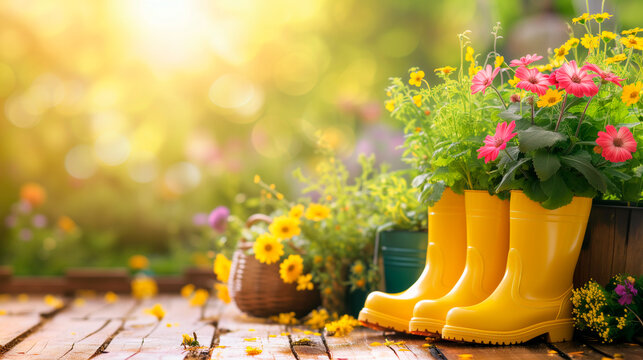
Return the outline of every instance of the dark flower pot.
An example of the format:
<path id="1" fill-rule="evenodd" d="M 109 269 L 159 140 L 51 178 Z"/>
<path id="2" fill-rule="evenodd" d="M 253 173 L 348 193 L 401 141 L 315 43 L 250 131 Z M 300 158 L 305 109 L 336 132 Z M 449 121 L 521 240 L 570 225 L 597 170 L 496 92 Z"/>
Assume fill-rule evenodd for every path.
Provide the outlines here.
<path id="1" fill-rule="evenodd" d="M 385 284 L 385 291 L 388 293 L 397 293 L 405 290 L 413 284 L 418 279 L 424 268 L 426 260 L 426 255 L 428 243 L 428 235 L 426 231 L 422 232 L 402 231 L 395 230 L 393 231 L 384 231 L 379 234 L 380 251 L 382 255 L 383 263 L 383 269 Z"/>

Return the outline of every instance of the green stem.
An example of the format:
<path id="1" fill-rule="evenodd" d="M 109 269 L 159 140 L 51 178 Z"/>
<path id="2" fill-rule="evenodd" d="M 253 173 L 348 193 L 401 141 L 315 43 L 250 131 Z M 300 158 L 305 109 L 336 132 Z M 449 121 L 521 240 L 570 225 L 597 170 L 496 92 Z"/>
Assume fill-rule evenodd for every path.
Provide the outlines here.
<path id="1" fill-rule="evenodd" d="M 555 131 L 557 131 L 560 125 L 564 111 L 565 108 L 568 95 L 569 94 L 566 94 L 562 105 L 561 104 L 561 109 L 557 122 L 556 126 L 554 130 Z"/>
<path id="2" fill-rule="evenodd" d="M 630 47 L 628 56 L 625 66 L 626 71 L 628 68 L 629 63 L 632 56 L 633 51 L 633 47 Z"/>
<path id="3" fill-rule="evenodd" d="M 599 85 L 597 94 L 591 97 L 590 98 L 588 101 L 579 121 L 575 134 L 575 137 L 578 137 L 579 132 L 586 113 L 591 102 L 592 102 L 593 98 L 597 96 L 600 91 L 600 89 L 602 85 L 602 80 L 601 83 Z"/>
<path id="4" fill-rule="evenodd" d="M 531 124 L 533 125 L 535 124 L 534 117 L 534 113 L 535 101 L 533 97 L 531 99 Z"/>
<path id="5" fill-rule="evenodd" d="M 505 109 L 508 109 L 508 107 L 505 102 L 501 95 L 495 86 L 491 85 L 491 87 L 496 93 L 500 99 Z"/>

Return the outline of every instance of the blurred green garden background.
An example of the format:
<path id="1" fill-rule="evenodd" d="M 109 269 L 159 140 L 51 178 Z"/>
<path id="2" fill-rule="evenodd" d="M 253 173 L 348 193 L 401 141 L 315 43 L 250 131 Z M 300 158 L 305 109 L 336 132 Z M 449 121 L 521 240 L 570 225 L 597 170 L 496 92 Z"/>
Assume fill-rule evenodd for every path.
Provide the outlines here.
<path id="1" fill-rule="evenodd" d="M 190 265 L 211 265 L 211 232 L 193 222 L 194 215 L 224 204 L 242 218 L 260 209 L 260 193 L 252 178 L 255 174 L 295 198 L 299 189 L 291 174 L 296 167 L 311 173 L 318 159 L 315 150 L 320 138 L 351 165 L 360 153 L 374 153 L 378 160 L 399 168 L 403 131 L 384 111 L 385 87 L 390 76 L 405 76 L 409 67 L 418 66 L 430 74 L 435 67 L 460 65 L 457 34 L 469 28 L 476 53 L 492 48 L 490 30 L 501 21 L 503 38 L 497 46 L 512 58 L 533 52 L 543 54 L 564 42 L 571 18 L 585 12 L 586 1 L 556 0 L 464 0 L 432 1 L 392 0 L 367 1 L 291 0 L 153 0 L 87 1 L 5 0 L 0 3 L 0 214 L 5 221 L 0 229 L 0 264 L 12 266 L 16 274 L 58 274 L 73 266 L 125 266 L 131 254 L 147 254 L 156 273 L 175 273 Z M 605 10 L 613 14 L 602 29 L 629 28 L 642 24 L 643 1 L 604 1 Z M 27 208 L 20 202 L 22 186 L 23 196 L 42 197 Z M 590 11 L 597 12 L 602 1 L 589 1 Z M 37 184 L 36 190 L 23 187 L 27 183 Z"/>

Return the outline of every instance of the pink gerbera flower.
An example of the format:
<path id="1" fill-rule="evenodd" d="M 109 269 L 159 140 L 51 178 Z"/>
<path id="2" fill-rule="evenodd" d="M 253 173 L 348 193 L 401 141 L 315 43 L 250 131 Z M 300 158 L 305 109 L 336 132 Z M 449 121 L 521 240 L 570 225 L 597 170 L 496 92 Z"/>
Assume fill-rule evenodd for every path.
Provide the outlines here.
<path id="1" fill-rule="evenodd" d="M 581 70 L 587 70 L 595 72 L 599 76 L 600 76 L 603 82 L 611 82 L 615 84 L 620 87 L 622 87 L 621 82 L 625 80 L 620 78 L 619 77 L 612 73 L 602 71 L 598 66 L 594 64 L 588 63 L 581 68 Z"/>
<path id="2" fill-rule="evenodd" d="M 542 73 L 536 68 L 528 69 L 522 65 L 516 72 L 515 76 L 521 80 L 516 84 L 516 87 L 530 91 L 535 93 L 539 95 L 544 95 L 546 92 L 550 84 L 547 75 Z"/>
<path id="3" fill-rule="evenodd" d="M 560 88 L 560 85 L 557 80 L 556 75 L 556 70 L 552 70 L 548 77 L 549 84 L 555 86 L 557 90 L 558 89 Z"/>
<path id="4" fill-rule="evenodd" d="M 542 56 L 539 56 L 535 54 L 529 55 L 529 54 L 519 59 L 515 59 L 510 62 L 510 66 L 514 67 L 517 66 L 527 66 L 530 64 L 543 58 Z"/>
<path id="5" fill-rule="evenodd" d="M 606 132 L 600 131 L 598 133 L 598 137 L 596 142 L 602 149 L 601 155 L 607 160 L 611 162 L 622 162 L 631 159 L 632 157 L 631 153 L 635 152 L 637 148 L 637 144 L 630 130 L 626 127 L 622 127 L 617 131 L 615 127 L 611 125 L 606 125 Z"/>
<path id="6" fill-rule="evenodd" d="M 574 60 L 570 61 L 570 62 L 563 64 L 560 68 L 556 70 L 556 79 L 559 84 L 559 87 L 563 88 L 569 93 L 578 97 L 589 96 L 593 96 L 597 94 L 598 88 L 592 79 L 597 76 L 596 74 L 590 74 L 585 70 L 579 68 Z"/>
<path id="7" fill-rule="evenodd" d="M 511 133 L 515 128 L 515 120 L 510 123 L 500 123 L 497 125 L 496 132 L 493 136 L 487 135 L 484 141 L 485 145 L 476 150 L 479 152 L 478 159 L 483 158 L 485 163 L 495 160 L 498 156 L 500 151 L 505 149 L 507 142 L 517 135 L 517 133 Z"/>
<path id="8" fill-rule="evenodd" d="M 487 65 L 485 69 L 481 70 L 473 77 L 472 81 L 471 90 L 471 94 L 474 94 L 480 91 L 484 94 L 487 87 L 489 87 L 500 70 L 499 67 L 492 71 L 491 65 Z"/>

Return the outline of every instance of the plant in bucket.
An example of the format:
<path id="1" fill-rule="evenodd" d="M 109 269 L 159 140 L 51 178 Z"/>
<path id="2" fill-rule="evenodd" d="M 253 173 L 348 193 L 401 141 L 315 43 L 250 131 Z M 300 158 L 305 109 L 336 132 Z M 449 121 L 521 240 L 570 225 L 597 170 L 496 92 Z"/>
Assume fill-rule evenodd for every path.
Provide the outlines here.
<path id="1" fill-rule="evenodd" d="M 627 47 L 627 38 L 591 32 L 590 22 L 600 20 L 600 15 L 590 15 L 584 24 L 587 32 L 580 43 L 587 50 L 575 49 L 572 56 L 559 51 L 552 54 L 547 65 L 537 66 L 533 63 L 543 58 L 534 54 L 513 61 L 507 66 L 497 52 L 489 55 L 487 61 L 496 56 L 495 71 L 489 64 L 472 78 L 471 95 L 490 88 L 495 91 L 477 96 L 488 106 L 498 108 L 496 115 L 505 121 L 498 124 L 494 135 L 488 135 L 478 153 L 485 163 L 492 163 L 503 178 L 496 188 L 496 192 L 511 190 L 509 226 L 509 248 L 503 280 L 485 300 L 472 306 L 457 306 L 447 311 L 442 338 L 497 344 L 520 343 L 544 334 L 552 341 L 570 340 L 573 333 L 572 304 L 572 278 L 582 243 L 593 198 L 602 194 L 624 199 L 633 194 L 637 201 L 641 195 L 641 188 L 629 195 L 623 190 L 629 187 L 628 182 L 640 172 L 640 159 L 631 155 L 637 151 L 637 142 L 632 131 L 640 129 L 640 90 L 630 90 L 627 84 L 641 84 L 641 54 L 633 54 L 634 47 Z M 429 313 L 418 303 L 412 323 L 423 324 Z M 494 80 L 498 73 L 513 75 L 515 80 L 495 88 Z M 560 47 L 570 50 L 577 40 L 573 37 Z M 627 61 L 623 63 L 609 60 L 624 53 Z"/>
<path id="2" fill-rule="evenodd" d="M 494 109 L 483 106 L 482 102 L 470 100 L 470 76 L 475 74 L 476 66 L 470 67 L 467 74 L 461 68 L 446 66 L 434 70 L 442 82 L 431 87 L 425 79 L 425 73 L 417 68 L 411 68 L 408 83 L 395 77 L 387 91 L 390 98 L 386 106 L 393 116 L 405 124 L 405 159 L 422 173 L 413 180 L 420 201 L 428 203 L 428 244 L 424 271 L 413 285 L 399 293 L 374 292 L 370 294 L 358 318 L 364 325 L 374 328 L 409 332 L 415 306 L 423 300 L 443 298 L 441 308 L 449 308 L 456 305 L 469 305 L 480 301 L 493 290 L 501 278 L 508 245 L 508 192 L 494 193 L 502 177 L 490 165 L 478 161 L 476 151 L 485 136 L 496 124 L 493 118 Z M 469 46 L 468 32 L 459 35 L 461 51 L 467 60 L 474 61 L 476 56 Z M 444 313 L 436 326 L 440 329 L 445 317 Z M 484 275 L 477 273 L 481 268 L 486 268 Z"/>

